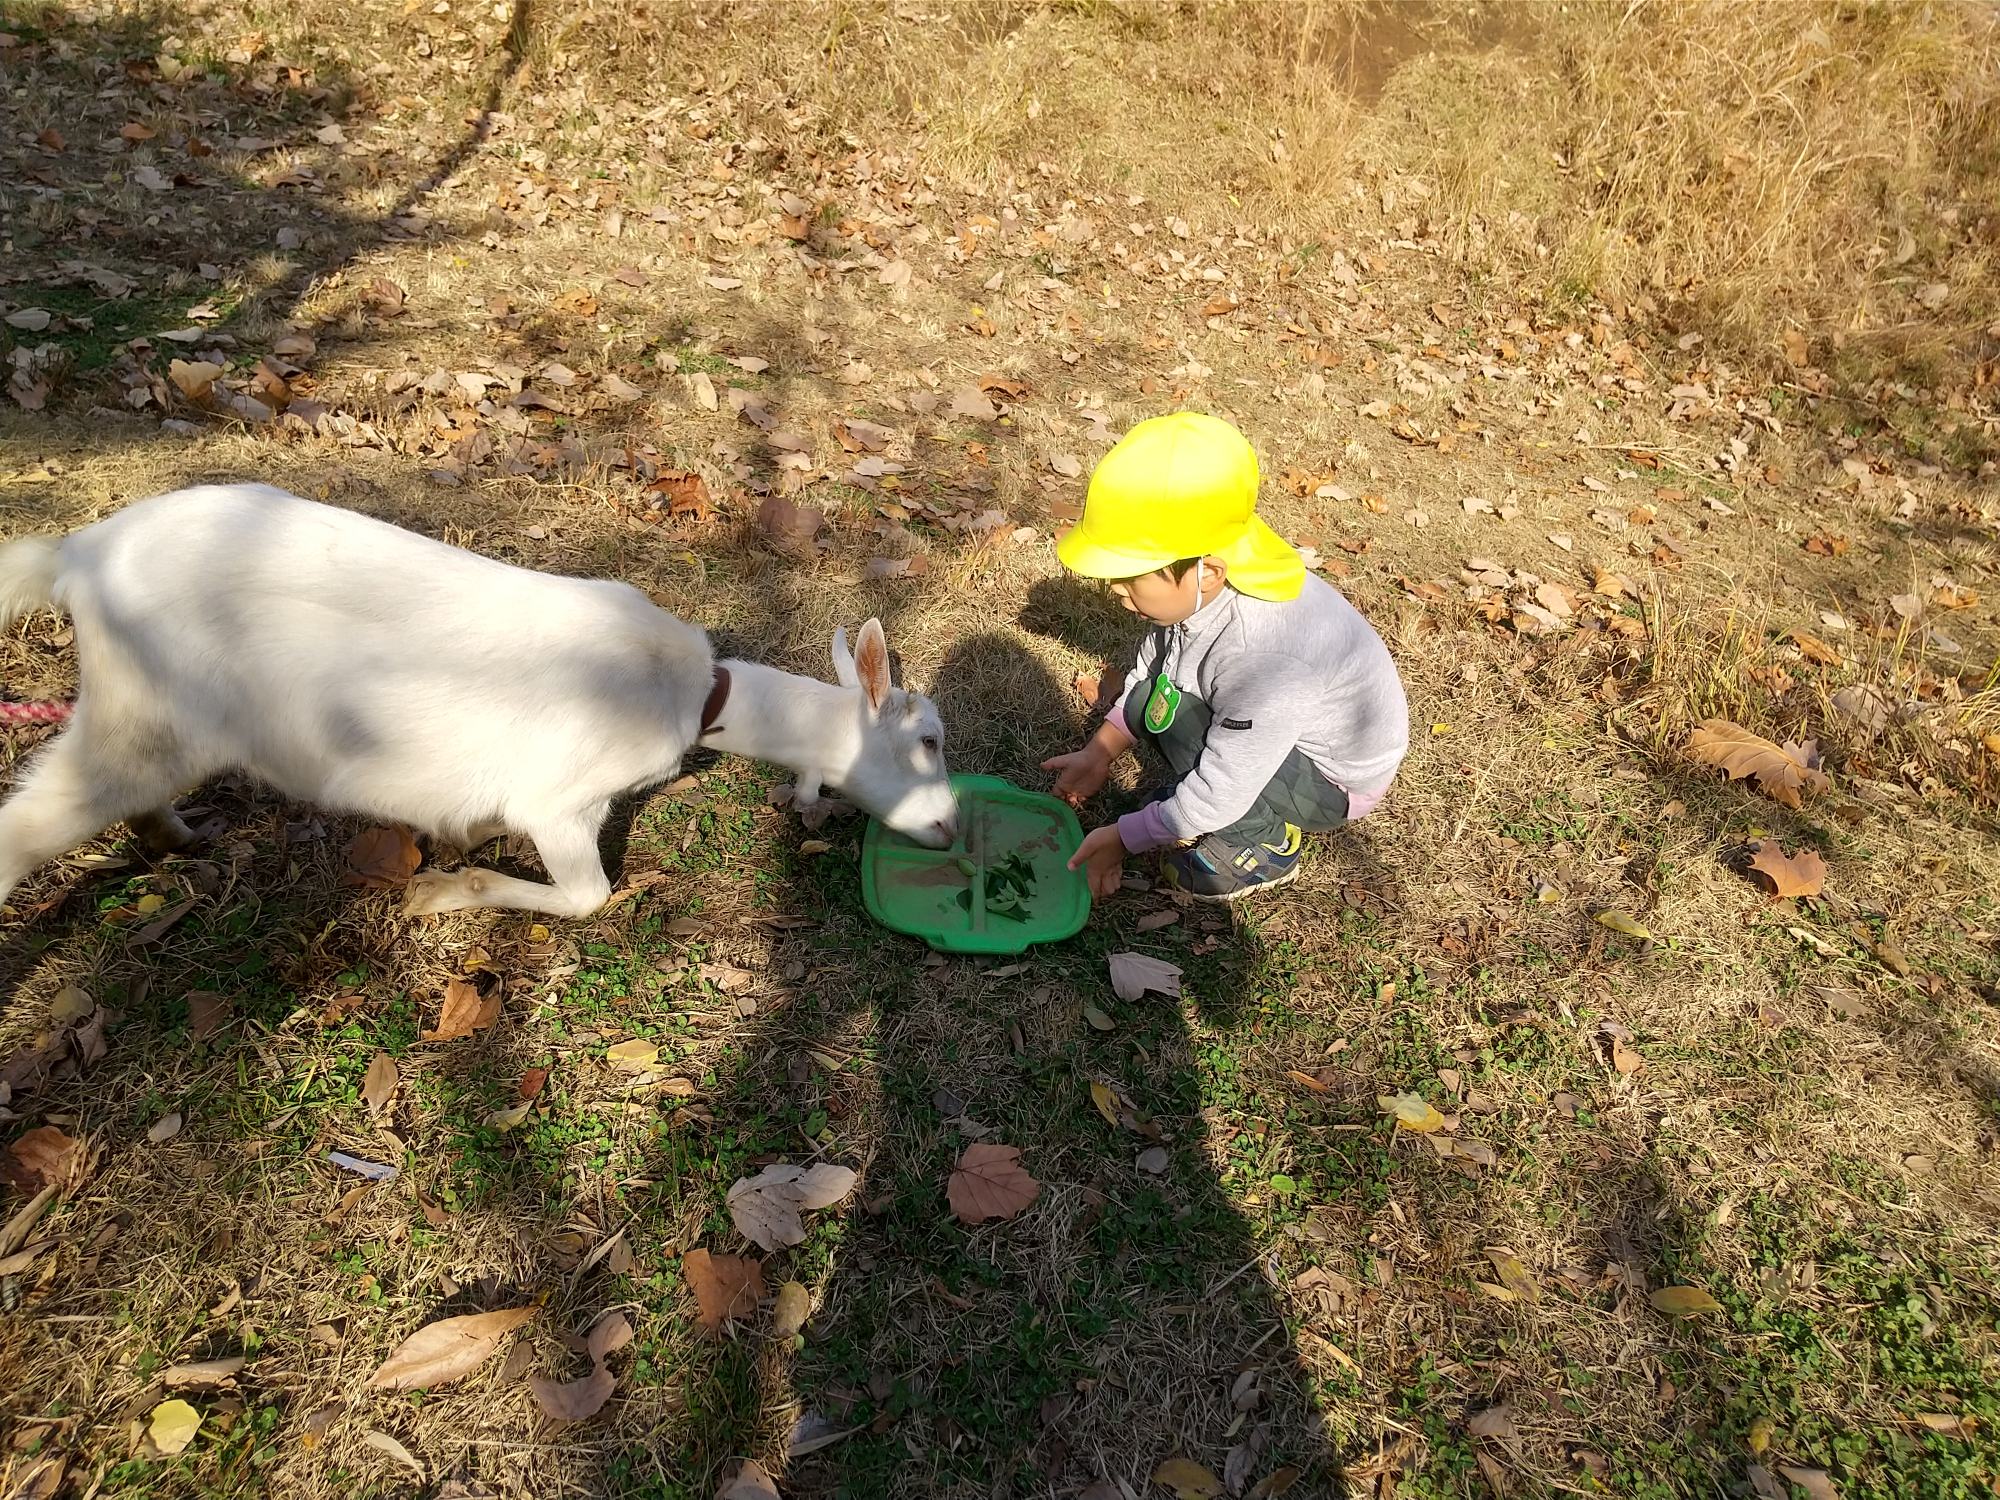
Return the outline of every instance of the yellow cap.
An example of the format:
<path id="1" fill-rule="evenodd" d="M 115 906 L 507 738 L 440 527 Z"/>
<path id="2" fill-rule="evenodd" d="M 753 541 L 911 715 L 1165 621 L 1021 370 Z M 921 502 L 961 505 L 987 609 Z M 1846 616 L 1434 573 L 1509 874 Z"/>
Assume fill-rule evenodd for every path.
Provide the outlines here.
<path id="1" fill-rule="evenodd" d="M 1058 542 L 1058 559 L 1070 570 L 1087 577 L 1125 578 L 1153 572 L 1181 559 L 1215 554 L 1228 565 L 1228 582 L 1243 593 L 1271 601 L 1286 601 L 1299 595 L 1305 571 L 1302 559 L 1255 514 L 1260 472 L 1250 443 L 1232 425 L 1202 413 L 1182 412 L 1138 423 L 1103 459 L 1093 471 L 1082 520 Z"/>

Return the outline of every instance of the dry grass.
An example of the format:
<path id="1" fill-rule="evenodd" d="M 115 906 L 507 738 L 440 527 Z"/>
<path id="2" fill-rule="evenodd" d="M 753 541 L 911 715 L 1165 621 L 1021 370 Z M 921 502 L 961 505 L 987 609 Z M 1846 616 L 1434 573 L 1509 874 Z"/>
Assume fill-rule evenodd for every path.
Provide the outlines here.
<path id="1" fill-rule="evenodd" d="M 1996 355 L 1991 164 L 2000 150 L 2000 26 L 1983 6 L 1733 5 L 1702 0 L 1620 6 L 1382 6 L 1348 1 L 1188 7 L 1134 2 L 1065 10 L 1023 4 L 946 8 L 915 21 L 885 6 L 731 7 L 727 24 L 703 6 L 655 7 L 645 30 L 584 8 L 538 36 L 536 62 L 625 74 L 637 60 L 671 78 L 771 75 L 810 98 L 820 132 L 909 130 L 930 170 L 951 181 L 1010 191 L 1033 184 L 1043 164 L 1064 179 L 1177 204 L 1217 224 L 1281 222 L 1298 242 L 1364 233 L 1437 242 L 1468 289 L 1562 304 L 1654 301 L 1729 357 L 1775 369 L 1820 365 L 1860 385 L 1886 380 L 1957 393 Z M 1806 339 L 1804 358 L 1786 358 L 1786 332 Z M 580 43 L 611 28 L 615 50 Z"/>
<path id="2" fill-rule="evenodd" d="M 1996 851 L 1992 602 L 1899 629 L 1891 595 L 1996 583 L 1993 494 L 1965 457 L 1986 414 L 1914 399 L 1847 407 L 1741 373 L 1772 328 L 1731 310 L 1765 272 L 1740 260 L 1759 232 L 1824 208 L 1823 232 L 1781 244 L 1837 291 L 1873 165 L 1791 178 L 1890 115 L 1836 112 L 1824 90 L 1894 65 L 1896 107 L 1925 122 L 1963 95 L 1961 135 L 1912 143 L 1893 180 L 1915 200 L 1964 168 L 1980 40 L 1973 11 L 1810 11 L 1835 45 L 1723 189 L 1688 164 L 1750 128 L 1716 100 L 1781 78 L 1802 11 L 1544 11 L 1510 40 L 1480 12 L 1430 12 L 1390 48 L 1369 9 L 701 7 L 533 12 L 517 58 L 502 15 L 299 11 L 268 42 L 374 101 L 344 118 L 360 152 L 293 151 L 324 183 L 310 199 L 221 187 L 247 250 L 226 272 L 246 353 L 293 320 L 316 332 L 318 396 L 380 432 L 379 446 L 215 424 L 173 440 L 86 375 L 46 419 L 7 414 L 0 532 L 66 528 L 133 497 L 206 477 L 267 477 L 530 566 L 627 578 L 742 652 L 821 673 L 832 627 L 882 614 L 906 676 L 940 699 L 956 765 L 1030 783 L 1087 719 L 1071 681 L 1130 648 L 1126 619 L 1053 566 L 1053 509 L 1081 497 L 1046 456 L 1094 457 L 1085 409 L 1121 428 L 1176 403 L 1229 414 L 1258 444 L 1272 523 L 1333 559 L 1406 674 L 1418 742 L 1385 809 L 1315 850 L 1296 888 L 1225 922 L 1135 931 L 1157 894 L 1110 903 L 1085 935 L 1008 975 L 886 938 L 860 915 L 847 833 L 815 860 L 764 802 L 764 768 L 706 767 L 698 791 L 641 810 L 624 869 L 669 877 L 543 948 L 511 917 L 410 926 L 337 884 L 346 822 L 294 844 L 312 814 L 233 785 L 207 789 L 245 853 L 236 886 L 155 955 L 129 953 L 99 907 L 202 882 L 192 860 L 25 885 L 9 939 L 0 1056 L 36 1032 L 71 979 L 127 1012 L 108 1063 L 30 1100 L 106 1150 L 0 1333 L 0 1399 L 20 1454 L 60 1450 L 107 1495 L 388 1494 L 411 1486 L 360 1434 L 390 1431 L 430 1468 L 503 1493 L 708 1496 L 731 1455 L 760 1455 L 795 1494 L 1070 1495 L 1101 1473 L 1133 1487 L 1177 1447 L 1213 1466 L 1259 1421 L 1312 1493 L 1356 1493 L 1384 1449 L 1413 1495 L 1466 1495 L 1482 1451 L 1528 1493 L 1584 1490 L 1601 1454 L 1612 1493 L 1694 1495 L 1742 1482 L 1753 1422 L 1774 1419 L 1777 1459 L 1834 1465 L 1850 1497 L 1989 1480 L 1993 1445 L 1917 1432 L 1913 1412 L 1997 1413 L 1994 1152 Z M 689 1247 L 740 1250 L 720 1196 L 759 1156 L 803 1154 L 815 1118 L 865 1187 L 769 1273 L 805 1281 L 817 1306 L 804 1349 L 699 1337 L 675 1266 Z M 722 444 L 771 479 L 755 431 L 694 399 L 694 371 L 761 390 L 828 462 L 839 415 L 895 426 L 911 495 L 1000 507 L 1033 541 L 886 526 L 885 494 L 818 480 L 832 547 L 805 562 L 763 548 Z M 495 1369 L 416 1404 L 365 1394 L 360 1378 L 430 1316 L 538 1294 L 537 1368 L 573 1370 L 558 1337 L 618 1304 L 641 1331 L 604 1419 L 554 1431 Z M 574 414 L 585 461 L 432 482 L 456 399 L 391 397 L 385 375 L 560 359 L 591 382 L 621 371 L 645 399 Z M 1826 746 L 1837 790 L 1794 814 L 1681 758 L 1687 727 L 1711 714 Z M 937 1191 L 962 1132 L 932 1105 L 942 1087 L 1029 1157 L 1048 1194 L 1016 1223 L 960 1233 Z M 135 1459 L 130 1429 L 165 1364 L 239 1349 L 254 1363 L 188 1460 Z M 1473 555 L 1585 592 L 1596 564 L 1628 575 L 1638 600 L 1589 606 L 1603 628 L 1541 634 L 1468 598 L 1458 570 Z M 820 261 L 859 255 L 864 223 L 918 274 L 901 290 L 744 239 L 770 185 L 826 206 Z M 426 1047 L 416 1029 L 477 944 L 510 981 L 508 1020 L 489 1040 Z M 616 456 L 641 442 L 710 476 L 726 514 L 712 525 L 642 518 Z M 1374 1096 L 1407 1087 L 1452 1107 L 1500 1164 L 1462 1177 L 1381 1123 Z M 1730 222 L 1656 230 L 1702 255 L 1700 295 L 1669 302 L 1624 234 L 1645 200 Z M 1123 1086 L 1174 1133 L 1173 1171 L 1154 1183 L 1088 1104 L 1090 1080 Z M 1827 901 L 1766 904 L 1739 868 L 1753 836 L 1827 856 Z M 907 398 L 1001 369 L 1034 387 L 1003 426 L 923 417 Z M 1630 120 L 1647 90 L 1673 107 L 1584 218 L 1590 121 Z M 707 1121 L 603 1067 L 603 1046 L 627 1033 L 666 1037 Z M 22 696 L 68 686 L 59 620 L 38 616 L 0 641 L 0 683 Z M 1187 968 L 1187 1003 L 1112 1004 L 1101 955 L 1141 944 Z M 1603 1279 L 1607 1266 L 1712 1287 L 1729 1312 L 1690 1330 Z M 330 1149 L 403 1155 L 404 1179 L 342 1212 Z M 548 1112 L 509 1138 L 480 1129 L 525 1067 L 555 1066 Z M 386 1141 L 354 1097 L 372 1052 L 393 1050 L 409 1082 Z M 784 1436 L 808 1406 L 865 1430 L 789 1465 Z M 1538 1303 L 1493 1300 L 1488 1246 L 1511 1248 L 1539 1279 Z M 295 206 L 317 214 L 298 275 L 256 249 Z M 238 1026 L 205 1044 L 186 1035 L 184 995 L 229 993 Z M 753 970 L 753 1015 L 683 973 L 691 959 Z M 254 23 L 221 9 L 153 16 L 220 49 Z M 636 1269 L 580 1271 L 576 1251 L 631 1221 Z M 1833 704 L 1857 683 L 1881 688 L 1897 720 L 1871 735 Z M 963 261 L 944 241 L 1006 206 L 1023 227 Z M 1468 1436 L 1465 1417 L 1497 1401 L 1516 1414 L 1519 1450 Z M 410 290 L 402 321 L 371 318 L 359 294 L 379 274 Z M 1600 1038 L 1604 1018 L 1631 1028 L 1646 1069 L 1619 1075 Z M 870 555 L 918 551 L 922 580 L 860 582 Z M 467 150 L 463 111 L 492 99 L 515 123 Z M 431 226 L 363 243 L 383 209 L 423 203 Z M 22 68 L 35 110 L 57 108 L 75 73 Z M 1246 1365 L 1268 1394 L 1243 1426 L 1228 1399 Z M 1591 920 L 1613 906 L 1658 937 L 1637 945 Z M 1672 418 L 1670 387 L 1700 379 L 1717 399 Z M 1315 1267 L 1351 1283 L 1331 1305 L 1295 1284 Z M 1801 660 L 1797 631 L 1836 642 L 1846 666 Z M 95 188 L 35 205 L 62 232 Z M 143 1131 L 170 1106 L 189 1128 L 161 1149 Z M 1847 321 L 1853 308 L 1795 300 L 1785 315 Z M 1294 467 L 1358 498 L 1287 490 Z M 1518 209 L 1550 256 L 1496 229 Z M 339 1025 L 314 1019 L 346 992 L 367 1000 Z M 1225 276 L 1158 270 L 1171 249 Z M 306 1416 L 348 1402 L 318 1447 Z M 21 238 L 24 267 L 69 253 Z M 1956 300 L 1925 327 L 1959 338 Z M 440 158 L 458 181 L 419 198 Z"/>

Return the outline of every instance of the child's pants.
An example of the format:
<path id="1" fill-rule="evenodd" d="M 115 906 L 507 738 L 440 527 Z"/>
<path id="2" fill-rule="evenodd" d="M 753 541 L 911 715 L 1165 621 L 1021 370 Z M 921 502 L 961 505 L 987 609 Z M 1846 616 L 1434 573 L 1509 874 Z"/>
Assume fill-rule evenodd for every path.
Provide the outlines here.
<path id="1" fill-rule="evenodd" d="M 1349 799 L 1345 790 L 1327 779 L 1311 759 L 1295 746 L 1245 815 L 1227 828 L 1208 831 L 1236 847 L 1260 844 L 1280 849 L 1286 842 L 1285 825 L 1289 823 L 1307 832 L 1330 831 L 1348 822 Z M 1129 695 L 1122 714 L 1129 734 L 1158 753 L 1170 767 L 1175 784 L 1194 770 L 1205 748 L 1214 714 L 1208 703 L 1183 689 L 1171 723 L 1159 733 L 1147 728 L 1145 709 L 1152 685 L 1142 682 Z"/>

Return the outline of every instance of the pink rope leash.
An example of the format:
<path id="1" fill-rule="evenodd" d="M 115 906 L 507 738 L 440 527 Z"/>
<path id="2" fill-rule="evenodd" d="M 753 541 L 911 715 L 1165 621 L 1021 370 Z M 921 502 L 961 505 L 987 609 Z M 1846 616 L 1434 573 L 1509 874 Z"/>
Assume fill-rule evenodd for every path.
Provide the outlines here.
<path id="1" fill-rule="evenodd" d="M 62 723 L 72 716 L 75 704 L 64 701 L 46 701 L 42 702 L 0 702 L 0 729 Z"/>

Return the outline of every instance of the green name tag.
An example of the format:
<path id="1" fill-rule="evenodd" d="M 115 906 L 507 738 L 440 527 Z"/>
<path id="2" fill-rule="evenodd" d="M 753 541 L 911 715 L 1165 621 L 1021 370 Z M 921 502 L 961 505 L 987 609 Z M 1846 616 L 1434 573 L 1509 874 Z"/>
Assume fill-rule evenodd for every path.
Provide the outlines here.
<path id="1" fill-rule="evenodd" d="M 1147 729 L 1156 734 L 1163 733 L 1174 721 L 1182 695 L 1165 673 L 1161 673 L 1157 678 L 1144 712 L 1144 722 Z"/>

